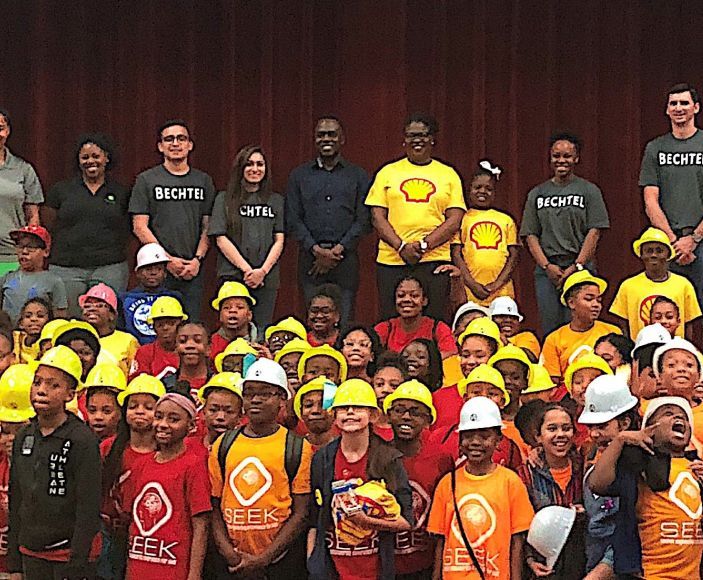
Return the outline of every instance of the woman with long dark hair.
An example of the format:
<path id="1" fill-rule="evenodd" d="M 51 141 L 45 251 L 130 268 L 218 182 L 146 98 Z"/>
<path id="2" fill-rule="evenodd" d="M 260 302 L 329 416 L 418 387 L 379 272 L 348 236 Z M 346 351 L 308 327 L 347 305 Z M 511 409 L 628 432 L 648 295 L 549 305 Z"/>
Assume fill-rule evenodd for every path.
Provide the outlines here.
<path id="1" fill-rule="evenodd" d="M 261 146 L 247 145 L 240 149 L 235 158 L 227 189 L 219 193 L 215 201 L 208 232 L 215 240 L 219 251 L 217 272 L 221 283 L 230 280 L 244 283 L 256 301 L 253 311 L 255 322 L 262 336 L 265 327 L 271 324 L 279 283 L 279 273 L 278 262 L 284 247 L 284 201 L 281 195 L 271 191 L 271 177 L 266 158 Z"/>

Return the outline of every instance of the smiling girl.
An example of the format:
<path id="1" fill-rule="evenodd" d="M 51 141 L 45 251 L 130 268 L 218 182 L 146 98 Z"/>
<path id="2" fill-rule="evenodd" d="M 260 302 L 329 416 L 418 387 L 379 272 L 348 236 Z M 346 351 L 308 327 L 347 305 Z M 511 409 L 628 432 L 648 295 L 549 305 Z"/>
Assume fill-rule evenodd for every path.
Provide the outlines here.
<path id="1" fill-rule="evenodd" d="M 18 330 L 13 332 L 15 358 L 18 363 L 29 363 L 38 359 L 40 355 L 39 340 L 43 326 L 53 318 L 53 313 L 51 303 L 42 298 L 36 297 L 26 301 L 21 310 L 18 322 Z"/>

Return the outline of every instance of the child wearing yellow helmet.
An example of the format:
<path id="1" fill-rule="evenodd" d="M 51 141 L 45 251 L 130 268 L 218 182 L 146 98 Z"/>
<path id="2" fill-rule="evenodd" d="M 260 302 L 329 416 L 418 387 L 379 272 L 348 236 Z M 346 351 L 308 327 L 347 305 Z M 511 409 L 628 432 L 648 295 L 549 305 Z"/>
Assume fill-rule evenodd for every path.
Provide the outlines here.
<path id="1" fill-rule="evenodd" d="M 242 392 L 241 388 L 242 378 L 241 374 L 236 372 L 221 372 L 212 376 L 198 392 L 198 398 L 203 405 L 202 414 L 207 431 L 203 443 L 207 449 L 210 449 L 215 440 L 225 432 L 238 426 L 242 416 Z"/>
<path id="2" fill-rule="evenodd" d="M 282 366 L 286 373 L 288 380 L 288 386 L 291 392 L 295 393 L 300 384 L 300 380 L 298 376 L 298 365 L 303 353 L 312 348 L 306 340 L 294 338 L 287 343 L 275 353 L 274 360 Z"/>
<path id="3" fill-rule="evenodd" d="M 306 438 L 310 443 L 314 452 L 331 441 L 338 435 L 338 431 L 334 426 L 334 417 L 332 413 L 323 407 L 323 396 L 326 384 L 329 390 L 333 385 L 325 376 L 320 376 L 301 386 L 296 392 L 293 406 L 295 414 L 304 425 L 307 430 Z"/>
<path id="4" fill-rule="evenodd" d="M 337 385 L 345 381 L 347 377 L 347 363 L 342 353 L 326 344 L 320 346 L 312 347 L 304 352 L 301 357 L 298 364 L 298 376 L 302 382 L 307 382 L 318 376 L 325 376 Z"/>
<path id="5" fill-rule="evenodd" d="M 103 363 L 95 366 L 88 375 L 84 384 L 87 423 L 100 442 L 116 434 L 118 426 L 122 416 L 121 409 L 117 400 L 117 394 L 126 388 L 126 379 L 120 368 L 114 364 Z"/>
<path id="6" fill-rule="evenodd" d="M 253 321 L 253 306 L 257 303 L 245 285 L 239 282 L 231 281 L 225 281 L 219 289 L 217 297 L 212 301 L 212 307 L 219 312 L 219 320 L 220 326 L 216 332 L 212 335 L 210 355 L 212 359 L 225 350 L 226 346 L 236 338 L 242 338 L 251 343 L 257 342 L 257 330 Z"/>

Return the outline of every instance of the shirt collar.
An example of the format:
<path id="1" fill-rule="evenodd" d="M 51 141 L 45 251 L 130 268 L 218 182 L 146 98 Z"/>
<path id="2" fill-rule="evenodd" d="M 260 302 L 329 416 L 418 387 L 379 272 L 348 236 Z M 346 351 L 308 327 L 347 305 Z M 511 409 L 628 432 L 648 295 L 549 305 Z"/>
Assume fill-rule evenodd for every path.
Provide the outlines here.
<path id="1" fill-rule="evenodd" d="M 337 161 L 335 165 L 332 169 L 333 170 L 338 166 L 342 167 L 346 167 L 348 163 L 341 155 L 337 157 Z M 321 158 L 319 156 L 315 158 L 312 164 L 314 168 L 321 169 L 325 169 Z"/>
<path id="2" fill-rule="evenodd" d="M 4 164 L 0 165 L 0 169 L 6 168 L 11 169 L 15 167 L 18 163 L 19 158 L 12 154 L 10 150 L 7 147 L 5 150 L 5 159 Z"/>

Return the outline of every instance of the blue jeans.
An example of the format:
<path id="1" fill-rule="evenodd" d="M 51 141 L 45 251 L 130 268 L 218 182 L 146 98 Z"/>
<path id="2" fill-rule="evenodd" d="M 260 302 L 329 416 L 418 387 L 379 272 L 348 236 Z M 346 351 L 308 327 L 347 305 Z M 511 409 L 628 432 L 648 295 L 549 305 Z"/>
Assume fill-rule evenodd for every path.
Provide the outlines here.
<path id="1" fill-rule="evenodd" d="M 201 268 L 197 276 L 190 280 L 184 280 L 173 277 L 170 273 L 167 276 L 165 284 L 167 288 L 180 292 L 183 297 L 183 306 L 191 321 L 201 321 L 202 298 L 204 287 L 204 280 L 203 269 Z"/>
<path id="2" fill-rule="evenodd" d="M 699 304 L 703 306 L 703 242 L 696 247 L 695 253 L 696 260 L 690 264 L 685 266 L 678 265 L 675 261 L 670 262 L 670 267 L 671 271 L 684 276 L 693 284 Z"/>
<path id="3" fill-rule="evenodd" d="M 128 263 L 125 261 L 92 268 L 68 267 L 57 265 L 49 265 L 49 271 L 54 272 L 64 283 L 66 290 L 68 302 L 68 310 L 70 318 L 81 318 L 81 309 L 78 304 L 78 298 L 85 293 L 91 287 L 101 282 L 111 287 L 118 295 L 126 290 L 129 277 Z"/>

